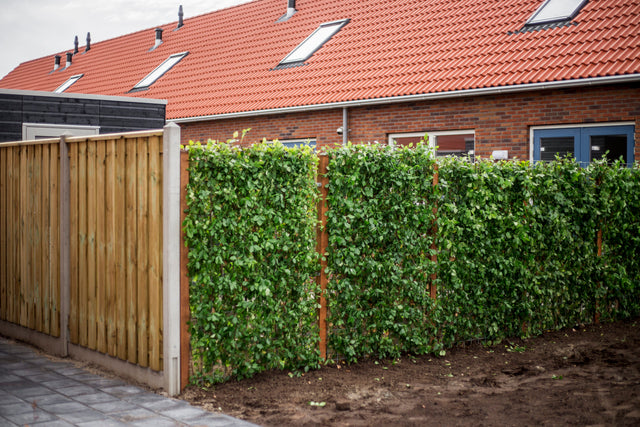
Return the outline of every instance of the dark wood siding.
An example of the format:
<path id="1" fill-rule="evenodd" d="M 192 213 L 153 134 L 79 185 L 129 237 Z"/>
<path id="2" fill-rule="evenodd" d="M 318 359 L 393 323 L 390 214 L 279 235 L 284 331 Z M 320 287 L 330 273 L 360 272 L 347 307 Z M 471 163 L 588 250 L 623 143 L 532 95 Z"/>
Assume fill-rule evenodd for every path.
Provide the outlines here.
<path id="1" fill-rule="evenodd" d="M 22 123 L 31 123 L 61 125 L 78 125 L 99 126 L 101 134 L 108 133 L 155 129 L 163 128 L 165 121 L 165 115 L 166 109 L 164 104 L 98 99 L 31 95 L 31 94 L 0 94 L 0 142 L 7 141 L 13 141 L 22 139 Z"/>

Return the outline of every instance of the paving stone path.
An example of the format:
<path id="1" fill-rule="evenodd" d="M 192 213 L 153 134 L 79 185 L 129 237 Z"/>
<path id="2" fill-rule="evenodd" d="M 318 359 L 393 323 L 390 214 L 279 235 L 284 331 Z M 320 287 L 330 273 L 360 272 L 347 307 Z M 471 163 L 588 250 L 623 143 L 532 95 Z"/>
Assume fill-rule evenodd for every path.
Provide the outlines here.
<path id="1" fill-rule="evenodd" d="M 155 427 L 172 426 L 212 426 L 247 427 L 255 425 L 225 415 L 212 413 L 190 405 L 186 402 L 165 397 L 128 384 L 120 380 L 105 378 L 88 372 L 67 361 L 54 361 L 42 356 L 29 347 L 0 338 L 0 426 L 106 426 L 151 426 Z"/>

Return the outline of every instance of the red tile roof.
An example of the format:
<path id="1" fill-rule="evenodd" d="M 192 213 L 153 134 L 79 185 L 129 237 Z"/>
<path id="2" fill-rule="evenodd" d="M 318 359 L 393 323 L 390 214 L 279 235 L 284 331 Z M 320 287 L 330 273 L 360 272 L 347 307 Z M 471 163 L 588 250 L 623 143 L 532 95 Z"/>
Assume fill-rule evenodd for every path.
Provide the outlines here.
<path id="1" fill-rule="evenodd" d="M 182 28 L 175 32 L 176 22 L 164 25 L 163 44 L 149 53 L 156 35 L 152 28 L 94 44 L 88 53 L 75 55 L 71 66 L 66 70 L 53 72 L 54 55 L 23 63 L 0 81 L 1 88 L 52 91 L 73 75 L 85 74 L 68 92 L 168 99 L 167 118 L 174 119 L 382 98 L 611 76 L 640 74 L 640 0 L 590 0 L 569 25 L 523 32 L 523 25 L 544 0 L 297 0 L 297 13 L 286 22 L 275 23 L 286 11 L 287 0 L 257 0 L 252 2 L 185 20 Z M 301 66 L 274 70 L 278 63 L 322 23 L 346 18 L 351 21 Z M 171 55 L 189 50 L 189 55 L 145 91 L 129 93 L 133 86 Z M 63 66 L 66 52 L 61 53 Z"/>

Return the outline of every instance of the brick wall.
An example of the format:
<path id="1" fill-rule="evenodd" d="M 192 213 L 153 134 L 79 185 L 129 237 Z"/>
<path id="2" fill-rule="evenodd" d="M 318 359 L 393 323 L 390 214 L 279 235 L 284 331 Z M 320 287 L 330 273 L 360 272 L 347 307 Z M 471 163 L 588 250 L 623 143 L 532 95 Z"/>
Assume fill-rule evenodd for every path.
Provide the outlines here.
<path id="1" fill-rule="evenodd" d="M 349 108 L 349 140 L 353 142 L 386 142 L 389 133 L 458 130 L 475 130 L 476 145 L 475 150 L 477 155 L 488 157 L 494 149 L 509 150 L 509 157 L 529 158 L 529 138 L 531 126 L 629 121 L 635 122 L 636 134 L 635 159 L 640 161 L 640 84 L 603 86 L 575 89 L 528 92 L 516 94 L 487 96 Z M 248 118 L 217 120 L 181 124 L 183 143 L 193 140 L 205 141 L 209 139 L 228 140 L 235 131 L 251 128 L 244 142 L 251 143 L 265 138 L 276 139 L 315 138 L 319 147 L 342 142 L 342 136 L 337 134 L 336 129 L 342 125 L 342 108 L 311 112 L 260 116 Z"/>

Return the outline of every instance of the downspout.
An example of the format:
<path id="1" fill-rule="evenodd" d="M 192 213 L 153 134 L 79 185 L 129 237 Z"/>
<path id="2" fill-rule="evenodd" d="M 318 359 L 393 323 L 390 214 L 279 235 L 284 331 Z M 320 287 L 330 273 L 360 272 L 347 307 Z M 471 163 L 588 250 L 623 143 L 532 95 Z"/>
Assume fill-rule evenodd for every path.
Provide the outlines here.
<path id="1" fill-rule="evenodd" d="M 348 109 L 347 107 L 343 107 L 343 122 L 342 127 L 343 131 L 342 133 L 343 139 L 343 143 L 345 146 L 348 142 L 349 138 L 348 117 Z"/>

